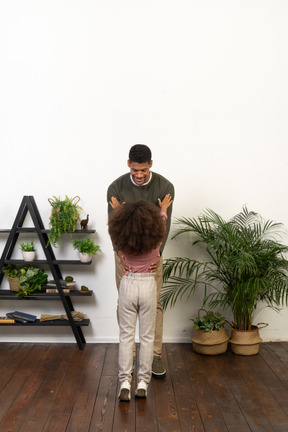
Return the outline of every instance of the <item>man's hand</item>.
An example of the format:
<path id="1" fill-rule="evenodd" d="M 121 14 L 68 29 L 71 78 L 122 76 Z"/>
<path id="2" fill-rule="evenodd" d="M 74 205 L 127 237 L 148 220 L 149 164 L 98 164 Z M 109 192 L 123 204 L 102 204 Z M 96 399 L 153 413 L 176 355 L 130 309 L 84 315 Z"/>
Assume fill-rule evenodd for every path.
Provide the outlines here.
<path id="1" fill-rule="evenodd" d="M 116 199 L 118 198 L 112 197 L 111 196 L 111 201 L 109 201 L 109 203 L 113 209 L 114 209 L 119 206 L 120 206 L 120 204 L 118 200 Z"/>
<path id="2" fill-rule="evenodd" d="M 127 275 L 128 272 L 131 272 L 131 266 L 130 266 L 126 263 L 125 258 L 122 252 L 120 251 L 118 251 L 118 256 L 120 259 L 122 268 L 125 275 Z"/>
<path id="3" fill-rule="evenodd" d="M 158 198 L 158 201 L 161 211 L 165 213 L 167 212 L 167 208 L 171 205 L 173 201 L 171 196 L 172 195 L 168 194 L 163 198 L 162 202 L 160 198 Z"/>
<path id="4" fill-rule="evenodd" d="M 158 255 L 157 262 L 156 260 L 153 264 L 152 262 L 149 268 L 149 272 L 156 272 L 160 261 L 160 255 Z"/>

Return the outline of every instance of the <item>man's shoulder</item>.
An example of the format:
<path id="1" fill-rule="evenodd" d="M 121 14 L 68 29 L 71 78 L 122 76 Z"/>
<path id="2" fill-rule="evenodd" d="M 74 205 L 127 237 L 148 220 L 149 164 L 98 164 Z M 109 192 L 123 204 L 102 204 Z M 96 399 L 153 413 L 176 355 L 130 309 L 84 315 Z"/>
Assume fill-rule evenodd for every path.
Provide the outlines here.
<path id="1" fill-rule="evenodd" d="M 128 183 L 130 180 L 130 173 L 126 173 L 122 175 L 117 178 L 109 185 L 108 190 L 111 187 L 118 185 L 120 185 L 124 183 Z"/>
<path id="2" fill-rule="evenodd" d="M 153 171 L 152 181 L 153 179 L 161 184 L 167 184 L 167 185 L 169 184 L 173 186 L 173 185 L 167 178 L 160 174 Z"/>

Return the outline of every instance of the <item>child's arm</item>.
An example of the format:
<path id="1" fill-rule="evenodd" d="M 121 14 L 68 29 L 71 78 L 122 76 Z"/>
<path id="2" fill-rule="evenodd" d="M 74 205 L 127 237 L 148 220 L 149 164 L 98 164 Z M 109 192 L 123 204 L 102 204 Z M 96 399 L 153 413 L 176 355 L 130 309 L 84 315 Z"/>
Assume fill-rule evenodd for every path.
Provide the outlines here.
<path id="1" fill-rule="evenodd" d="M 167 208 L 171 205 L 173 201 L 171 195 L 169 194 L 167 194 L 162 201 L 158 197 L 158 201 L 162 214 L 163 212 L 166 216 L 164 220 L 168 219 L 167 218 Z M 150 266 L 149 272 L 156 272 L 158 266 L 160 261 L 160 253 L 159 255 L 156 262 L 152 263 Z"/>
<path id="2" fill-rule="evenodd" d="M 171 205 L 173 201 L 171 195 L 169 194 L 167 194 L 162 201 L 158 198 L 159 205 L 161 210 L 163 213 L 167 213 L 167 208 Z"/>

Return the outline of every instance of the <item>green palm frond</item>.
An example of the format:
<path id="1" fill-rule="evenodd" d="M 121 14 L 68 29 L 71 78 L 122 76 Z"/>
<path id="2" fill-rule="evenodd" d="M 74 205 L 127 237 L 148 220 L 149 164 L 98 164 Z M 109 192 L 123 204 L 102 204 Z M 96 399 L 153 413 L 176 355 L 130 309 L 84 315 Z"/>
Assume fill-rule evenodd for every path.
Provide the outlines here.
<path id="1" fill-rule="evenodd" d="M 184 295 L 189 298 L 198 286 L 204 287 L 204 303 L 210 307 L 231 308 L 233 313 L 235 327 L 241 329 L 251 327 L 253 317 L 259 301 L 276 310 L 282 304 L 287 304 L 288 298 L 288 262 L 286 258 L 288 247 L 277 240 L 283 232 L 283 224 L 269 220 L 265 222 L 257 212 L 249 211 L 245 205 L 240 212 L 227 222 L 212 209 L 207 209 L 204 213 L 196 218 L 179 218 L 176 223 L 179 227 L 174 234 L 173 238 L 190 233 L 192 237 L 192 247 L 201 242 L 206 248 L 207 258 L 202 261 L 178 257 L 168 259 L 164 262 L 163 273 L 163 279 L 164 283 L 161 297 L 164 309 L 169 305 L 173 307 L 178 299 L 182 299 Z M 206 287 L 212 287 L 213 291 L 207 294 Z"/>
<path id="2" fill-rule="evenodd" d="M 165 260 L 163 264 L 163 275 L 164 285 L 162 289 L 162 298 L 164 310 L 170 303 L 170 307 L 174 306 L 178 298 L 182 298 L 184 294 L 188 294 L 188 299 L 196 287 L 196 282 L 194 284 L 193 278 L 200 284 L 200 275 L 204 275 L 206 264 L 201 262 L 193 261 L 188 258 L 176 258 Z M 205 284 L 204 280 L 201 282 Z"/>

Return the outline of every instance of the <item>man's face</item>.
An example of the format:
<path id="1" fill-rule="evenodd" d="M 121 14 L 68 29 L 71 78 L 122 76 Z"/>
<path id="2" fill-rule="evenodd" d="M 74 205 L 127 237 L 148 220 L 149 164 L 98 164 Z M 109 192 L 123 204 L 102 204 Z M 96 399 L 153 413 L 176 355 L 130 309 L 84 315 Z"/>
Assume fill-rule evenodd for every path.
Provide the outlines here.
<path id="1" fill-rule="evenodd" d="M 150 169 L 152 166 L 152 160 L 150 163 L 148 162 L 143 163 L 131 162 L 128 159 L 128 167 L 130 168 L 130 172 L 133 180 L 137 185 L 142 185 L 146 183 L 149 180 L 150 176 Z"/>

